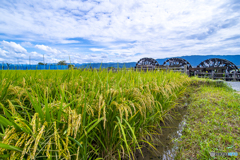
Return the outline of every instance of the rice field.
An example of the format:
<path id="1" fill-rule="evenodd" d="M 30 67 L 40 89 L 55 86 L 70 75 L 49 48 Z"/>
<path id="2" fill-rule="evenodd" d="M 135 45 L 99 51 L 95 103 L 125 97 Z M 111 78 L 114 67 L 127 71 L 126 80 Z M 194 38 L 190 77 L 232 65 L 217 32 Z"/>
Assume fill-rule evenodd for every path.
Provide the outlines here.
<path id="1" fill-rule="evenodd" d="M 169 111 L 176 106 L 175 100 L 183 94 L 191 79 L 182 73 L 157 71 L 151 72 L 139 72 L 123 70 L 116 73 L 105 69 L 99 71 L 77 70 L 54 71 L 50 70 L 20 71 L 0 71 L 0 109 L 0 158 L 15 159 L 120 159 L 134 159 L 134 153 L 142 147 L 147 145 L 149 148 L 154 149 L 151 139 L 152 135 L 156 134 L 160 127 L 160 123 L 170 116 Z"/>

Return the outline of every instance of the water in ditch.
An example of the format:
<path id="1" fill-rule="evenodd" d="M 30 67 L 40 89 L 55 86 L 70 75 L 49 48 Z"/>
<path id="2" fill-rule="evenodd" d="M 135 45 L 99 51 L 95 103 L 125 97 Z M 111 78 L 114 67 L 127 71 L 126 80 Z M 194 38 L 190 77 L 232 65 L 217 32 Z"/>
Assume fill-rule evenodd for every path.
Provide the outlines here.
<path id="1" fill-rule="evenodd" d="M 164 125 L 163 123 L 161 131 L 159 131 L 159 135 L 154 138 L 155 140 L 155 145 L 154 145 L 157 150 L 155 151 L 150 150 L 147 148 L 142 148 L 143 157 L 139 152 L 135 154 L 135 158 L 138 160 L 160 160 L 158 159 L 165 160 L 173 160 L 176 155 L 176 153 L 178 149 L 178 145 L 176 141 L 175 140 L 180 138 L 182 135 L 182 131 L 185 125 L 185 116 L 188 103 L 185 102 L 185 106 L 178 108 L 175 109 L 176 114 L 174 114 L 176 118 L 172 118 L 172 120 L 167 120 Z"/>

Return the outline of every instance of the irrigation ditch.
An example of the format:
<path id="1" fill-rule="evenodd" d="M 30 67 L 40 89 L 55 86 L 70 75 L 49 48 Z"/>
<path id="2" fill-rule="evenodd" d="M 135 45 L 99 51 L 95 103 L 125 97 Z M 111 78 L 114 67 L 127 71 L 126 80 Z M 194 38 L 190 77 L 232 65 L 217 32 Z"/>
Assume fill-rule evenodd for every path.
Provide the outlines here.
<path id="1" fill-rule="evenodd" d="M 171 110 L 170 111 L 164 123 L 161 123 L 161 127 L 159 131 L 158 130 L 158 135 L 153 135 L 153 142 L 155 149 L 149 145 L 142 148 L 142 155 L 139 150 L 135 155 L 135 159 L 140 160 L 150 159 L 151 160 L 166 160 L 181 159 L 178 154 L 181 154 L 181 150 L 179 147 L 179 141 L 184 134 L 184 128 L 186 127 L 187 119 L 190 113 L 188 111 L 188 107 L 192 107 L 191 103 L 194 103 L 194 98 L 192 97 L 193 93 L 198 93 L 201 87 L 206 86 L 221 87 L 226 87 L 223 81 L 201 80 L 192 80 L 192 81 L 189 87 L 185 92 L 184 95 L 179 98 L 176 103 L 177 104 L 175 108 Z M 207 152 L 206 155 L 209 156 Z M 186 144 L 189 145 L 191 144 Z"/>
<path id="2" fill-rule="evenodd" d="M 177 154 L 178 148 L 178 144 L 177 140 L 182 137 L 182 132 L 185 126 L 186 122 L 185 118 L 187 113 L 187 108 L 188 106 L 191 102 L 189 93 L 186 92 L 182 97 L 180 97 L 176 103 L 176 107 L 170 111 L 168 115 L 165 119 L 164 123 L 161 123 L 161 127 L 158 131 L 158 135 L 154 135 L 152 136 L 155 149 L 154 150 L 151 146 L 147 146 L 143 148 L 142 149 L 143 157 L 140 151 L 136 152 L 135 157 L 135 159 L 139 160 L 143 160 L 147 159 L 156 160 L 162 159 L 163 160 L 171 160 L 175 158 Z"/>

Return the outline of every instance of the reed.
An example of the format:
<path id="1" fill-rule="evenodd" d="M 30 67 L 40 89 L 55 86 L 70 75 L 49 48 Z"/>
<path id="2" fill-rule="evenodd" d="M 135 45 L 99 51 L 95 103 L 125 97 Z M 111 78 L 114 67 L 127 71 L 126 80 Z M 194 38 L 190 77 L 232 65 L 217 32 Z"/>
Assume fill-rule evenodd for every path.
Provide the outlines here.
<path id="1" fill-rule="evenodd" d="M 124 70 L 118 71 L 117 73 L 103 69 L 98 71 L 80 70 L 56 71 L 47 70 L 25 71 L 0 71 L 1 84 L 0 97 L 0 105 L 1 109 L 0 122 L 0 153 L 2 157 L 6 157 L 10 159 L 87 159 L 114 159 L 127 158 L 134 159 L 134 152 L 141 149 L 142 145 L 148 145 L 153 148 L 151 137 L 160 126 L 160 122 L 169 116 L 168 112 L 176 105 L 175 101 L 184 91 L 190 80 L 186 75 L 179 73 L 158 71 L 144 72 L 139 72 Z"/>

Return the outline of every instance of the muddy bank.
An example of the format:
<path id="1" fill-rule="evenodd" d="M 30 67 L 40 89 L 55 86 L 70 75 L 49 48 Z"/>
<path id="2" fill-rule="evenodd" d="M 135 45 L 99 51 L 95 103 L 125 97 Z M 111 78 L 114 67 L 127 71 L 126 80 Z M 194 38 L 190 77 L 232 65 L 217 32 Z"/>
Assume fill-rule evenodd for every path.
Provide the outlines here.
<path id="1" fill-rule="evenodd" d="M 154 138 L 154 147 L 157 149 L 155 150 L 149 147 L 146 147 L 142 148 L 143 157 L 138 151 L 135 155 L 136 160 L 149 160 L 147 159 L 155 160 L 159 159 L 168 160 L 172 160 L 176 156 L 176 152 L 178 149 L 178 145 L 176 141 L 173 140 L 178 139 L 182 136 L 182 131 L 185 125 L 185 118 L 188 104 L 186 96 L 183 103 L 183 106 L 175 108 L 171 113 L 172 116 L 169 119 L 165 120 L 165 124 L 162 124 L 161 130 L 159 130 L 159 135 L 155 136 L 153 136 Z"/>

